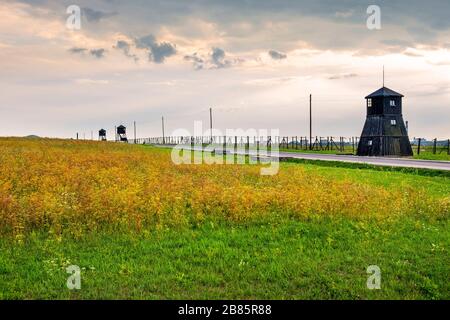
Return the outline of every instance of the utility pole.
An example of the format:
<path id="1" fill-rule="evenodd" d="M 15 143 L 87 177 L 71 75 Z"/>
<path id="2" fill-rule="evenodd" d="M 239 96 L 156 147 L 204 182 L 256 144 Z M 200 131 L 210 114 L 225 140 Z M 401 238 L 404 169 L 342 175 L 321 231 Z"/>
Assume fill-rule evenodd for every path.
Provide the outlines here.
<path id="1" fill-rule="evenodd" d="M 212 129 L 213 131 L 212 116 L 212 108 L 209 109 L 210 113 L 210 140 L 211 140 L 210 142 L 212 145 L 213 141 L 213 134 Z"/>
<path id="2" fill-rule="evenodd" d="M 164 117 L 162 117 L 162 130 L 163 140 L 163 144 L 165 144 L 165 134 L 164 121 Z"/>
<path id="3" fill-rule="evenodd" d="M 310 150 L 312 150 L 312 94 L 310 94 L 309 99 L 309 119 L 310 135 Z"/>
<path id="4" fill-rule="evenodd" d="M 134 144 L 136 144 L 136 121 L 134 121 Z"/>

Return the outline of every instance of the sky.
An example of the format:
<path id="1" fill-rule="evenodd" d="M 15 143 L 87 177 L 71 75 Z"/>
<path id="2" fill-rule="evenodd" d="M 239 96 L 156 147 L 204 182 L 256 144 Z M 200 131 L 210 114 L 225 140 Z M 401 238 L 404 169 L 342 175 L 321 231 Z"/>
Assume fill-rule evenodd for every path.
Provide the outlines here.
<path id="1" fill-rule="evenodd" d="M 313 98 L 313 136 L 360 136 L 364 122 L 366 110 L 364 97 L 382 86 L 382 70 L 384 65 L 386 86 L 404 95 L 403 116 L 409 122 L 409 137 L 450 139 L 450 0 L 419 1 L 293 0 L 196 0 L 126 1 L 112 0 L 68 1 L 38 0 L 18 1 L 0 0 L 0 136 L 15 136 L 36 135 L 49 137 L 74 138 L 77 132 L 88 139 L 103 127 L 112 139 L 114 126 L 122 124 L 130 128 L 136 120 L 138 137 L 161 136 L 161 116 L 165 118 L 166 135 L 183 128 L 193 133 L 194 121 L 202 121 L 205 131 L 209 125 L 209 107 L 213 110 L 213 127 L 223 132 L 227 129 L 279 130 L 281 135 L 306 136 L 309 132 L 309 93 Z M 81 14 L 79 29 L 69 28 L 66 23 L 72 14 L 66 10 L 71 5 L 79 6 Z M 366 10 L 371 4 L 380 7 L 380 29 L 368 28 L 367 21 L 374 15 Z"/>

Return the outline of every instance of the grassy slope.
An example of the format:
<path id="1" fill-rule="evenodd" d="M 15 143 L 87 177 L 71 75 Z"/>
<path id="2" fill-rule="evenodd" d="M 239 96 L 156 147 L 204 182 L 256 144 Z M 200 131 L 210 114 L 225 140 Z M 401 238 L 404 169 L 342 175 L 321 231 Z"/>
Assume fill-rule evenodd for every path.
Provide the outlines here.
<path id="1" fill-rule="evenodd" d="M 117 232 L 88 234 L 77 240 L 65 237 L 61 239 L 39 232 L 32 232 L 21 245 L 8 237 L 0 238 L 0 298 L 51 298 L 76 299 L 99 298 L 272 298 L 377 299 L 381 298 L 450 299 L 450 289 L 447 278 L 450 273 L 448 246 L 450 242 L 449 223 L 447 218 L 435 219 L 423 216 L 405 216 L 400 219 L 356 219 L 348 217 L 332 217 L 288 218 L 284 212 L 274 212 L 272 216 L 246 222 L 237 222 L 209 220 L 186 227 L 165 228 L 158 230 L 145 230 L 139 234 Z M 324 167 L 316 165 L 285 163 L 281 168 L 298 167 L 309 173 L 332 180 L 352 181 L 377 187 L 381 186 L 392 192 L 407 192 L 408 188 L 423 189 L 431 197 L 438 199 L 450 195 L 449 179 L 444 177 L 429 177 L 397 172 Z M 66 279 L 65 266 L 75 264 L 85 268 L 82 272 L 82 290 L 70 292 L 65 286 Z M 365 269 L 372 264 L 380 266 L 382 274 L 382 290 L 367 290 L 366 285 L 367 276 Z M 166 152 L 151 149 L 147 152 Z"/>

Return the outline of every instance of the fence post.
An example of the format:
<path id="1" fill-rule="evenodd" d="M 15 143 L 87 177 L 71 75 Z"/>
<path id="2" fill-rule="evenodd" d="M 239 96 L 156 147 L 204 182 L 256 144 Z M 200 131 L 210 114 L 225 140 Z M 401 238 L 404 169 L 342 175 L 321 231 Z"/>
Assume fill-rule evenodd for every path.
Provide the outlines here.
<path id="1" fill-rule="evenodd" d="M 418 147 L 417 154 L 420 155 L 421 142 L 421 138 L 418 138 Z"/>
<path id="2" fill-rule="evenodd" d="M 354 155 L 355 153 L 355 145 L 354 138 L 352 135 L 352 149 Z"/>
<path id="3" fill-rule="evenodd" d="M 433 141 L 433 154 L 436 154 L 437 140 L 437 139 L 436 137 Z"/>

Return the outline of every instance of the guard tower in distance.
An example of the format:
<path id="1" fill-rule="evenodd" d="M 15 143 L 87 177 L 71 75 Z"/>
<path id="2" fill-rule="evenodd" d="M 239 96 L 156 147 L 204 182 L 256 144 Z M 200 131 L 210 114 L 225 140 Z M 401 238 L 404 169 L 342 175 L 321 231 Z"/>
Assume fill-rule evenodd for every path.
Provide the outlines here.
<path id="1" fill-rule="evenodd" d="M 105 141 L 107 140 L 106 135 L 106 130 L 104 129 L 100 129 L 99 132 L 99 140 L 101 141 Z"/>
<path id="2" fill-rule="evenodd" d="M 122 125 L 121 125 L 117 127 L 117 131 L 116 133 L 119 141 L 122 142 L 128 142 L 128 140 L 126 134 L 126 127 Z"/>
<path id="3" fill-rule="evenodd" d="M 412 156 L 413 152 L 403 118 L 402 113 L 402 101 L 403 95 L 383 86 L 382 88 L 365 97 L 367 109 L 367 116 L 360 140 L 358 145 L 357 156 L 389 156 L 393 157 L 398 156 Z"/>

